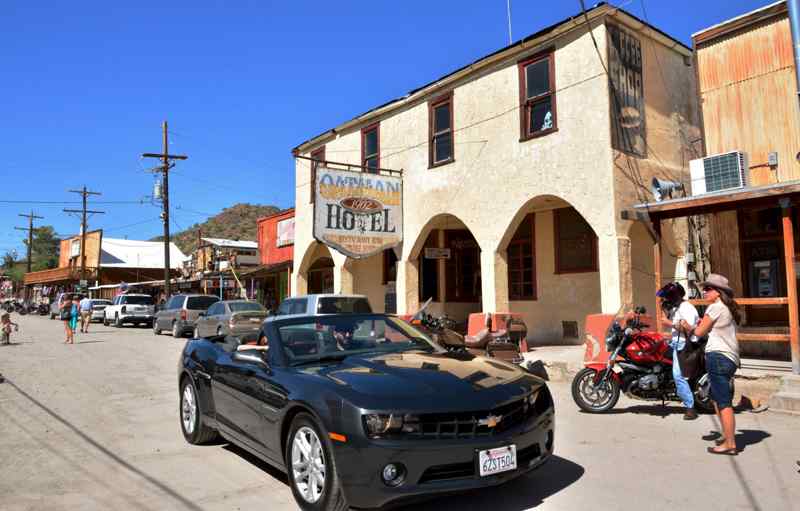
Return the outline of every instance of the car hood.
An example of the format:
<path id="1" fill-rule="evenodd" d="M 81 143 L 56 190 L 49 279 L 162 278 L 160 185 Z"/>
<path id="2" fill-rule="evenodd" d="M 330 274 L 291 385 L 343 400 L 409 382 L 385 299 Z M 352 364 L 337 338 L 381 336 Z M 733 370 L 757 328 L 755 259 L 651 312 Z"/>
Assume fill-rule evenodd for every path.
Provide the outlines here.
<path id="1" fill-rule="evenodd" d="M 349 357 L 339 362 L 313 367 L 304 368 L 303 372 L 322 380 L 335 391 L 356 406 L 373 410 L 407 408 L 422 411 L 427 408 L 432 411 L 441 410 L 443 403 L 447 403 L 451 409 L 471 410 L 496 406 L 498 402 L 527 395 L 531 390 L 543 384 L 542 380 L 526 372 L 518 366 L 495 359 L 474 356 L 466 353 L 429 353 L 411 352 Z"/>

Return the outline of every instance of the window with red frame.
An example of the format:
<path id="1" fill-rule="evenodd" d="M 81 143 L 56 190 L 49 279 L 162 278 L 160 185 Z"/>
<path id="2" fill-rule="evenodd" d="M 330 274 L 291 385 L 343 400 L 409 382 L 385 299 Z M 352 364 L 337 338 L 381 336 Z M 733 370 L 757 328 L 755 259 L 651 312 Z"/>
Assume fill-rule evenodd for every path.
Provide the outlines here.
<path id="1" fill-rule="evenodd" d="M 592 228 L 580 214 L 572 207 L 554 210 L 555 246 L 555 268 L 557 274 L 587 272 L 594 272 L 598 270 L 597 246 L 597 237 Z"/>
<path id="2" fill-rule="evenodd" d="M 377 173 L 380 166 L 380 148 L 379 125 L 375 124 L 362 130 L 362 141 L 361 146 L 362 160 L 362 164 L 366 171 L 372 173 Z"/>
<path id="3" fill-rule="evenodd" d="M 320 164 L 325 161 L 325 146 L 323 146 L 318 149 L 311 153 L 312 162 L 311 160 L 310 193 L 310 204 L 315 202 L 316 185 L 317 173 L 317 169 Z"/>
<path id="4" fill-rule="evenodd" d="M 445 164 L 454 161 L 453 111 L 452 92 L 444 97 L 433 100 L 429 105 L 429 166 L 432 167 Z"/>
<path id="5" fill-rule="evenodd" d="M 521 139 L 525 140 L 557 131 L 556 102 L 554 68 L 554 55 L 552 50 L 519 63 L 520 99 Z"/>
<path id="6" fill-rule="evenodd" d="M 532 212 L 526 216 L 515 233 L 507 249 L 508 278 L 509 300 L 533 300 L 537 299 L 536 286 L 535 232 L 535 217 Z"/>

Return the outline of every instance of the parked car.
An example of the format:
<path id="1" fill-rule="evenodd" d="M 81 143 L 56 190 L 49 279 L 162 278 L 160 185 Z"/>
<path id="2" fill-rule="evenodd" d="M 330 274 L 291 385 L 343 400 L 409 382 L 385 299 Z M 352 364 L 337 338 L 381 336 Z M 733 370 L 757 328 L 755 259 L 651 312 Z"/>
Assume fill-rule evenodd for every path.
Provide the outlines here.
<path id="1" fill-rule="evenodd" d="M 212 305 L 220 301 L 218 296 L 198 294 L 179 294 L 171 297 L 164 307 L 156 313 L 153 322 L 153 331 L 155 335 L 160 335 L 163 330 L 171 331 L 173 337 L 178 338 L 194 331 L 195 323 L 200 314 L 205 311 Z"/>
<path id="2" fill-rule="evenodd" d="M 274 316 L 314 314 L 357 313 L 371 313 L 372 309 L 367 297 L 363 295 L 317 294 L 311 294 L 311 295 L 299 296 L 288 298 L 282 301 Z"/>
<path id="3" fill-rule="evenodd" d="M 151 324 L 153 320 L 154 310 L 154 300 L 150 295 L 142 294 L 122 294 L 115 297 L 110 305 L 105 306 L 103 310 L 103 324 L 107 326 L 112 323 L 115 327 L 121 327 L 126 323 L 131 323 L 136 325 L 147 324 Z"/>
<path id="4" fill-rule="evenodd" d="M 201 312 L 196 320 L 194 330 L 194 337 L 202 337 L 216 335 L 238 335 L 250 332 L 258 332 L 263 321 L 268 316 L 265 308 L 256 302 L 241 300 L 232 300 L 230 301 L 220 301 L 210 306 L 206 312 Z"/>
<path id="5" fill-rule="evenodd" d="M 102 299 L 91 299 L 92 311 L 90 319 L 92 321 L 102 322 L 105 316 L 104 311 L 107 306 L 112 304 L 112 300 Z"/>
<path id="6" fill-rule="evenodd" d="M 193 445 L 212 441 L 218 434 L 286 473 L 298 507 L 307 510 L 377 508 L 407 498 L 463 491 L 502 484 L 542 465 L 552 455 L 554 444 L 554 406 L 545 381 L 512 364 L 467 353 L 451 353 L 437 346 L 410 325 L 391 315 L 346 313 L 275 317 L 264 323 L 267 345 L 242 344 L 234 335 L 189 340 L 180 357 L 178 371 L 180 425 L 186 440 Z"/>

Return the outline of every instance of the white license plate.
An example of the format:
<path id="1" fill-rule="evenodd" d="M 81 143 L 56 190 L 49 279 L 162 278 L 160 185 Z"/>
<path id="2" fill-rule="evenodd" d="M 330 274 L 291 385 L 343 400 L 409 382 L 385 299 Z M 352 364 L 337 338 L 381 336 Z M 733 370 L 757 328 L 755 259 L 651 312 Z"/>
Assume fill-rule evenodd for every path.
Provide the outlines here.
<path id="1" fill-rule="evenodd" d="M 260 323 L 260 318 L 250 318 L 250 321 L 256 323 Z"/>
<path id="2" fill-rule="evenodd" d="M 516 469 L 517 465 L 516 446 L 512 444 L 508 446 L 493 449 L 478 451 L 479 473 L 481 477 L 488 476 Z"/>

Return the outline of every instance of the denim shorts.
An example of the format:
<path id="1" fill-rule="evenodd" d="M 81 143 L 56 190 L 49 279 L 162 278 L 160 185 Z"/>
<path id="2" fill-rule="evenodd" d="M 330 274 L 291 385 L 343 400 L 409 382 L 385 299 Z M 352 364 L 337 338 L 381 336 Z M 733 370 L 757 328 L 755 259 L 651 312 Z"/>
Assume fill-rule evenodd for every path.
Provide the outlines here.
<path id="1" fill-rule="evenodd" d="M 709 378 L 711 399 L 716 403 L 719 409 L 732 407 L 733 391 L 732 381 L 738 366 L 730 359 L 721 353 L 717 352 L 706 352 L 706 368 Z"/>

